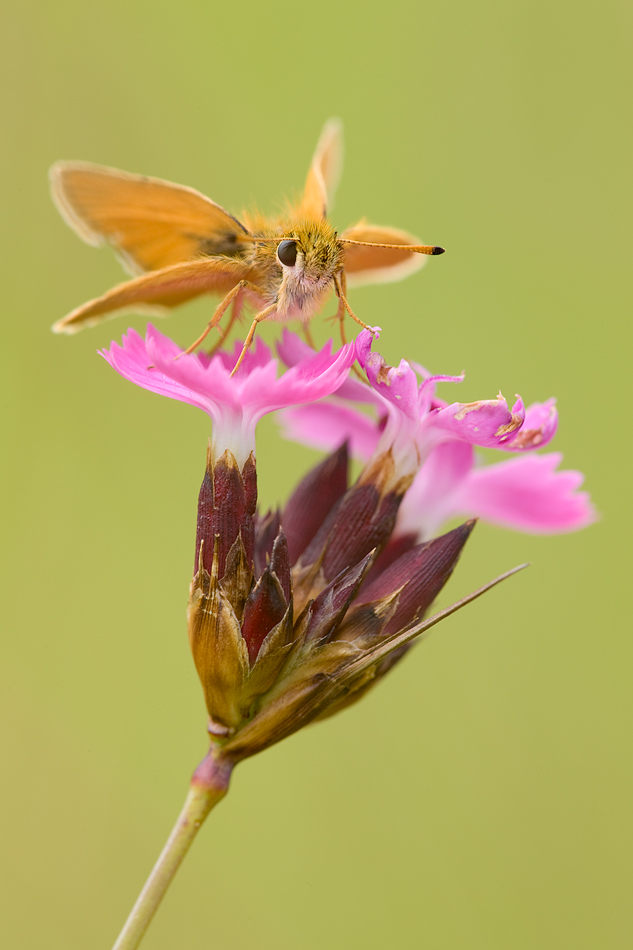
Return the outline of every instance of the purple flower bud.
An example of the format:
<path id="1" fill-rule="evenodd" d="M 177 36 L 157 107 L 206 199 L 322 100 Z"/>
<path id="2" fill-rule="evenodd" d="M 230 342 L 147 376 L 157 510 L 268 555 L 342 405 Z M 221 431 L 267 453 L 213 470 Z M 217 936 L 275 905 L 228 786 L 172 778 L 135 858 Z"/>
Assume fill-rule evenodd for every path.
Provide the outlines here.
<path id="1" fill-rule="evenodd" d="M 402 555 L 376 578 L 361 590 L 357 602 L 361 605 L 386 598 L 399 591 L 397 606 L 382 633 L 387 636 L 422 616 L 430 606 L 450 576 L 476 523 L 474 519 L 440 537 L 418 545 Z"/>
<path id="2" fill-rule="evenodd" d="M 306 640 L 322 643 L 331 638 L 336 632 L 351 603 L 366 575 L 372 560 L 371 552 L 363 560 L 353 567 L 341 572 L 305 609 L 304 613 L 297 624 Z"/>
<path id="3" fill-rule="evenodd" d="M 227 554 L 240 534 L 249 563 L 253 559 L 254 537 L 254 517 L 257 499 L 255 459 L 250 455 L 240 472 L 234 457 L 227 451 L 214 463 L 208 453 L 207 468 L 199 495 L 197 525 L 196 550 L 194 572 L 197 568 L 202 544 L 202 562 L 207 572 L 211 574 L 215 539 L 219 540 L 218 559 L 218 577 L 223 578 Z"/>
<path id="4" fill-rule="evenodd" d="M 321 559 L 324 578 L 329 581 L 347 567 L 356 563 L 374 549 L 380 550 L 386 545 L 393 530 L 402 496 L 392 492 L 382 495 L 378 485 L 371 483 L 353 485 L 334 507 L 301 557 L 302 567 Z"/>
<path id="5" fill-rule="evenodd" d="M 302 479 L 285 506 L 282 517 L 282 522 L 287 539 L 290 555 L 294 563 L 300 557 L 321 526 L 335 504 L 340 500 L 347 490 L 348 468 L 348 459 L 347 442 L 336 450 Z"/>
<path id="6" fill-rule="evenodd" d="M 274 543 L 270 559 L 270 570 L 277 578 L 280 584 L 287 604 L 291 602 L 292 589 L 291 565 L 287 541 L 284 532 L 280 529 Z"/>
<path id="7" fill-rule="evenodd" d="M 255 573 L 258 577 L 265 569 L 272 553 L 273 546 L 281 525 L 281 517 L 279 509 L 269 511 L 263 516 L 256 514 L 255 520 L 254 557 Z"/>
<path id="8" fill-rule="evenodd" d="M 397 536 L 393 535 L 387 545 L 378 555 L 374 561 L 364 583 L 366 584 L 371 583 L 396 560 L 412 548 L 416 546 L 417 538 L 416 534 L 411 533 Z"/>
<path id="9" fill-rule="evenodd" d="M 288 608 L 288 602 L 285 598 L 281 585 L 275 573 L 268 567 L 264 571 L 251 592 L 245 604 L 242 623 L 242 637 L 246 643 L 251 664 L 256 660 L 262 644 L 268 634 L 283 618 Z"/>

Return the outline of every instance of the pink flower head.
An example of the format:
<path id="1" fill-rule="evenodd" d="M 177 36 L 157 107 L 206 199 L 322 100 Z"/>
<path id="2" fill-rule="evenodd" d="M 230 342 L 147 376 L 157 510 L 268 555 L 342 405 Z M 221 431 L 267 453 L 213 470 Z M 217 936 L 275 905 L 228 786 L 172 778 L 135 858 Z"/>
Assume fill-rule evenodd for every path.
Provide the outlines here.
<path id="1" fill-rule="evenodd" d="M 587 494 L 575 491 L 582 482 L 582 474 L 570 471 L 555 472 L 562 457 L 559 453 L 541 457 L 526 457 L 476 469 L 474 446 L 494 448 L 521 454 L 547 445 L 555 435 L 558 421 L 554 399 L 525 408 L 520 396 L 511 408 L 500 393 L 496 399 L 447 404 L 434 395 L 437 382 L 462 382 L 462 376 L 432 376 L 420 367 L 416 367 L 424 379 L 419 383 L 412 365 L 403 359 L 397 368 L 387 366 L 381 355 L 371 352 L 373 333 L 364 330 L 356 340 L 359 361 L 365 370 L 372 390 L 362 398 L 377 409 L 378 421 L 349 404 L 359 398 L 349 379 L 330 399 L 281 413 L 285 436 L 329 450 L 348 439 L 352 453 L 365 461 L 390 447 L 401 473 L 418 472 L 399 509 L 396 533 L 431 537 L 446 520 L 456 514 L 483 518 L 497 524 L 526 531 L 543 533 L 572 530 L 586 526 L 596 518 Z"/>
<path id="2" fill-rule="evenodd" d="M 562 453 L 554 452 L 543 455 L 528 454 L 494 464 L 477 466 L 472 445 L 450 441 L 441 445 L 431 453 L 405 496 L 398 515 L 397 534 L 412 533 L 421 538 L 430 538 L 450 518 L 463 515 L 480 518 L 499 526 L 536 534 L 555 533 L 580 529 L 592 523 L 596 517 L 588 493 L 577 491 L 584 479 L 581 472 L 570 470 L 556 471 L 562 460 Z"/>
<path id="3" fill-rule="evenodd" d="M 426 422 L 435 408 L 433 400 L 436 382 L 462 382 L 463 376 L 426 377 L 419 386 L 416 372 L 406 360 L 402 359 L 398 367 L 389 367 L 380 354 L 371 352 L 373 339 L 379 337 L 380 327 L 372 331 L 362 331 L 357 340 L 358 359 L 365 372 L 374 392 L 380 396 L 386 415 L 383 431 L 375 449 L 376 455 L 391 450 L 398 475 L 407 476 L 416 473 L 431 447 L 432 434 L 423 432 Z"/>
<path id="4" fill-rule="evenodd" d="M 289 406 L 321 399 L 338 389 L 344 381 L 355 358 L 355 343 L 350 343 L 333 354 L 331 341 L 318 352 L 312 350 L 281 375 L 277 377 L 277 361 L 260 338 L 249 352 L 235 376 L 230 376 L 243 344 L 236 342 L 233 353 L 219 351 L 213 356 L 203 353 L 186 354 L 170 339 L 148 324 L 145 339 L 130 329 L 120 345 L 113 342 L 109 350 L 101 351 L 101 355 L 125 378 L 148 390 L 188 403 L 205 411 L 213 419 L 212 452 L 216 459 L 227 449 L 231 451 L 241 468 L 255 448 L 255 429 L 259 420 L 269 412 Z"/>

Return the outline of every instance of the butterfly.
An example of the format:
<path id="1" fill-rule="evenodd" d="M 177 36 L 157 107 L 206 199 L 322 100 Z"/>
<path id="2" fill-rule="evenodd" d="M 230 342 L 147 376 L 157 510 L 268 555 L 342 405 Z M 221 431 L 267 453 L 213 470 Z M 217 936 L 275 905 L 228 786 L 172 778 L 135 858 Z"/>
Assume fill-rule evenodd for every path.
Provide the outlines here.
<path id="1" fill-rule="evenodd" d="M 57 162 L 50 171 L 52 197 L 61 215 L 83 240 L 92 245 L 110 244 L 134 278 L 85 303 L 54 324 L 53 332 L 72 333 L 126 311 L 160 313 L 208 292 L 222 297 L 203 333 L 185 352 L 192 352 L 215 326 L 221 332 L 217 349 L 247 304 L 255 313 L 234 373 L 240 365 L 261 320 L 302 321 L 309 342 L 309 321 L 333 290 L 338 300 L 337 316 L 343 341 L 345 313 L 366 328 L 347 302 L 347 285 L 398 280 L 422 267 L 426 256 L 444 253 L 442 247 L 418 244 L 412 235 L 394 228 L 371 225 L 364 220 L 338 234 L 327 217 L 342 166 L 342 127 L 339 119 L 326 122 L 316 148 L 301 198 L 277 218 L 246 212 L 239 219 L 193 188 L 85 162 Z M 230 307 L 231 312 L 224 330 L 220 322 Z"/>

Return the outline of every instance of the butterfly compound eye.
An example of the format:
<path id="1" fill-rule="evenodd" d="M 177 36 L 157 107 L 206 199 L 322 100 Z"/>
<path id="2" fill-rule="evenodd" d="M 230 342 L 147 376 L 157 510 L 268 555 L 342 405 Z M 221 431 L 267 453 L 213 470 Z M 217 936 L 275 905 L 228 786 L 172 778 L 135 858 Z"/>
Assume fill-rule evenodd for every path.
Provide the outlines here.
<path id="1" fill-rule="evenodd" d="M 279 245 L 277 249 L 277 255 L 280 262 L 284 265 L 291 267 L 295 265 L 297 256 L 297 245 L 295 241 L 291 240 L 284 240 Z"/>

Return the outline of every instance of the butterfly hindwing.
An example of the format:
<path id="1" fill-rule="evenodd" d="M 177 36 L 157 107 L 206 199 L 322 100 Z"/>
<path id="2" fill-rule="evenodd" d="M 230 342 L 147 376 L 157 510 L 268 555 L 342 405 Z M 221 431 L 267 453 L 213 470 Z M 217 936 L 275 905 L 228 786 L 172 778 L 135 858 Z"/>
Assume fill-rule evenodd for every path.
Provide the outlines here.
<path id="1" fill-rule="evenodd" d="M 205 293 L 227 294 L 240 280 L 250 277 L 250 270 L 242 261 L 223 258 L 182 262 L 138 277 L 115 287 L 102 296 L 84 304 L 57 322 L 53 327 L 54 332 L 72 334 L 85 327 L 94 325 L 111 316 L 117 315 L 122 311 L 132 310 L 136 312 L 160 312 L 183 303 Z"/>
<path id="2" fill-rule="evenodd" d="M 371 283 L 384 283 L 397 281 L 420 269 L 426 262 L 426 256 L 404 249 L 386 248 L 347 244 L 344 251 L 345 269 L 348 286 L 355 286 Z M 418 239 L 406 232 L 394 228 L 371 225 L 364 221 L 347 229 L 340 235 L 341 239 L 392 245 L 419 245 Z"/>

